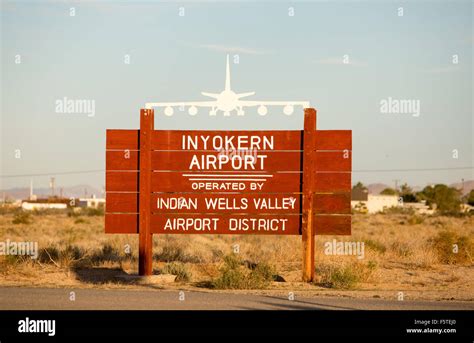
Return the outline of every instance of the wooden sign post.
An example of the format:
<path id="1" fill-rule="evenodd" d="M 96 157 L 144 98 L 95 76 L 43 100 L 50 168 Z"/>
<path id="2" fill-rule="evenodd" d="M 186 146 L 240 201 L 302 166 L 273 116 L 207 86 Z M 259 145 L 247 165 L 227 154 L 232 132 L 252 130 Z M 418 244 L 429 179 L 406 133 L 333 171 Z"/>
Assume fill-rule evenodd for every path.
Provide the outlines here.
<path id="1" fill-rule="evenodd" d="M 352 144 L 351 131 L 316 129 L 316 110 L 307 107 L 304 119 L 304 130 L 268 131 L 216 131 L 154 130 L 154 109 L 141 109 L 140 130 L 107 130 L 106 145 L 106 200 L 105 233 L 139 233 L 139 275 L 152 275 L 152 234 L 258 234 L 301 235 L 303 244 L 303 281 L 310 282 L 314 280 L 314 263 L 315 235 L 351 235 L 351 210 L 350 205 Z"/>

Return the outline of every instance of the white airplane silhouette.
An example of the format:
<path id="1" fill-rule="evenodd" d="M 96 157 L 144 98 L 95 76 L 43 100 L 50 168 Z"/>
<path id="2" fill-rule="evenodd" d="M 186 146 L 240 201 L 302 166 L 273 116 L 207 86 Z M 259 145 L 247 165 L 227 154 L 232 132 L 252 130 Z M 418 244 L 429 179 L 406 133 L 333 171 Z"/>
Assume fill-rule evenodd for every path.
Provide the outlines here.
<path id="1" fill-rule="evenodd" d="M 216 99 L 213 101 L 178 102 L 146 103 L 146 108 L 150 109 L 154 107 L 165 107 L 165 115 L 169 116 L 173 115 L 173 107 L 177 106 L 184 110 L 184 107 L 189 106 L 188 113 L 191 115 L 196 115 L 198 111 L 198 107 L 210 108 L 209 115 L 214 116 L 220 111 L 224 112 L 224 116 L 229 116 L 232 111 L 236 110 L 238 115 L 244 115 L 243 107 L 257 107 L 258 105 L 257 111 L 261 116 L 266 115 L 268 111 L 266 106 L 284 106 L 283 112 L 288 115 L 292 114 L 294 110 L 294 106 L 301 106 L 304 108 L 309 108 L 309 102 L 305 101 L 242 101 L 241 98 L 247 97 L 255 94 L 255 92 L 236 93 L 231 90 L 230 81 L 229 55 L 227 55 L 226 72 L 225 89 L 220 93 L 215 93 L 203 92 L 200 94 Z"/>

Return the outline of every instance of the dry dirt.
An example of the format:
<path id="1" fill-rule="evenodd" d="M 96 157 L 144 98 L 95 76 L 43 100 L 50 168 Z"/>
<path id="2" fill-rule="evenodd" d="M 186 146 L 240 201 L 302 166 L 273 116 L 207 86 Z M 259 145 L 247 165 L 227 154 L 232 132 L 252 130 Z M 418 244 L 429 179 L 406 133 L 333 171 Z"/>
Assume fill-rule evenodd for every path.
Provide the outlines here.
<path id="1" fill-rule="evenodd" d="M 153 285 L 156 288 L 197 290 L 207 292 L 222 292 L 208 287 L 209 282 L 219 276 L 224 256 L 238 247 L 240 259 L 249 263 L 271 265 L 280 282 L 271 282 L 262 289 L 224 290 L 236 293 L 275 294 L 302 293 L 306 296 L 327 296 L 396 299 L 402 291 L 406 299 L 474 301 L 474 273 L 472 241 L 474 230 L 474 217 L 415 216 L 410 214 L 388 214 L 366 215 L 356 214 L 353 218 L 353 236 L 316 236 L 316 282 L 312 284 L 301 283 L 301 236 L 217 235 L 154 235 L 155 271 L 159 272 L 169 263 L 174 261 L 181 264 L 191 278 L 187 281 Z M 144 289 L 150 286 L 146 281 L 140 283 L 124 281 L 117 276 L 137 273 L 137 256 L 138 243 L 136 235 L 105 235 L 103 227 L 104 216 L 90 216 L 70 217 L 63 213 L 32 215 L 28 224 L 13 224 L 14 214 L 7 213 L 0 216 L 0 242 L 11 241 L 36 241 L 40 250 L 50 247 L 63 252 L 68 246 L 77 253 L 63 257 L 42 255 L 42 259 L 16 258 L 9 256 L 0 256 L 0 286 L 123 289 Z M 325 254 L 325 242 L 332 242 L 334 238 L 338 241 L 364 242 L 364 256 L 360 259 L 355 256 L 333 256 Z M 452 243 L 459 243 L 460 252 L 447 262 L 446 255 L 450 256 Z M 449 232 L 454 241 L 433 241 L 443 232 Z M 352 277 L 357 278 L 348 288 L 333 281 L 346 281 Z"/>

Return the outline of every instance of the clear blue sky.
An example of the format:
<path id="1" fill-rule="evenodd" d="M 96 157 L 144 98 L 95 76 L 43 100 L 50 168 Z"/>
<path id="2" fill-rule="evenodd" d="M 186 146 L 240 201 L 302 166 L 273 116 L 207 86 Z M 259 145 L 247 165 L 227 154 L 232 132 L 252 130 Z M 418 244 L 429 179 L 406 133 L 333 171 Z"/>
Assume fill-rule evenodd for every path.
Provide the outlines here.
<path id="1" fill-rule="evenodd" d="M 1 63 L 2 114 L 1 131 L 1 175 L 10 175 L 93 170 L 105 169 L 105 128 L 138 128 L 140 108 L 150 101 L 207 100 L 200 95 L 201 91 L 219 92 L 224 86 L 225 54 L 239 55 L 241 63 L 232 65 L 232 87 L 236 92 L 256 91 L 255 99 L 278 100 L 308 100 L 318 111 L 318 127 L 322 129 L 353 129 L 353 181 L 393 183 L 394 178 L 420 187 L 432 182 L 452 183 L 474 178 L 472 169 L 419 171 L 365 172 L 371 170 L 453 168 L 473 166 L 473 5 L 472 1 L 350 2 L 182 2 L 88 1 L 77 3 L 59 2 L 22 2 L 2 2 Z M 157 110 L 155 127 L 167 129 L 302 129 L 302 112 L 289 117 L 272 108 L 264 118 L 250 110 L 244 117 L 210 117 L 202 111 L 193 118 L 183 111 L 169 118 Z M 96 100 L 95 117 L 55 113 L 55 100 L 64 98 Z M 418 99 L 421 105 L 420 117 L 403 114 L 380 114 L 380 101 L 389 97 L 396 99 Z M 104 172 L 85 174 L 55 175 L 57 187 L 84 184 L 100 187 L 104 184 Z M 30 177 L 10 178 L 3 178 L 0 188 L 29 186 Z M 38 187 L 48 185 L 49 176 L 37 176 L 32 178 Z M 131 64 L 123 64 L 125 54 L 130 54 Z M 349 55 L 350 65 L 341 63 L 345 54 Z M 15 149 L 21 149 L 21 159 L 15 159 Z M 294 7 L 295 16 L 288 16 L 289 6 Z M 185 17 L 179 16 L 179 7 L 185 7 Z M 453 66 L 452 57 L 459 55 L 459 63 Z M 404 16 L 398 17 L 397 9 L 403 6 Z M 453 149 L 458 149 L 459 159 L 453 159 Z M 15 55 L 21 55 L 21 64 L 15 64 Z M 70 7 L 75 7 L 75 17 L 70 17 Z"/>

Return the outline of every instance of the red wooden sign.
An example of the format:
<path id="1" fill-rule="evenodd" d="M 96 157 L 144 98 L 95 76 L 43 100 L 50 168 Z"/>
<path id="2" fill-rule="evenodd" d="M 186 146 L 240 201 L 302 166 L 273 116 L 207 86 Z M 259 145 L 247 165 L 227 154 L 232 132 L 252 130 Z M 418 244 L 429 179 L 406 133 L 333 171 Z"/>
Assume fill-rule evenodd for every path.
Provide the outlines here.
<path id="1" fill-rule="evenodd" d="M 151 234 L 263 234 L 302 235 L 304 252 L 303 278 L 310 282 L 314 276 L 314 234 L 349 235 L 351 231 L 350 201 L 351 181 L 352 145 L 351 131 L 331 130 L 316 130 L 316 111 L 310 108 L 305 110 L 305 130 L 271 131 L 208 131 L 154 130 L 154 112 L 150 109 L 141 110 L 140 130 L 107 130 L 106 145 L 106 208 L 105 233 L 138 233 L 140 237 L 139 270 L 142 275 L 151 274 Z"/>

